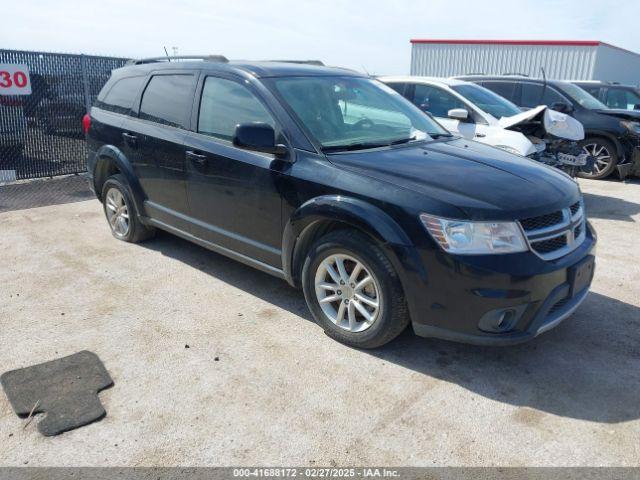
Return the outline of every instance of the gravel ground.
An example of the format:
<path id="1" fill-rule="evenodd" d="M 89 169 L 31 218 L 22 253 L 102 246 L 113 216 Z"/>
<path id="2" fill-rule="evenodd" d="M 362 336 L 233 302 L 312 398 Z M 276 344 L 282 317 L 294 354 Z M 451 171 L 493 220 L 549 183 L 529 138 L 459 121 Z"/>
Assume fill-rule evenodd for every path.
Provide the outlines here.
<path id="1" fill-rule="evenodd" d="M 23 367 L 87 349 L 100 355 L 116 384 L 99 395 L 109 415 L 100 422 L 48 439 L 36 432 L 36 421 L 27 426 L 13 412 L 5 396 L 0 394 L 0 465 L 58 466 L 249 465 L 510 465 L 640 465 L 640 183 L 581 181 L 589 214 L 599 233 L 598 264 L 592 292 L 578 311 L 556 329 L 525 345 L 505 348 L 483 348 L 415 337 L 410 330 L 386 347 L 375 351 L 358 351 L 332 341 L 312 322 L 301 294 L 281 281 L 166 234 L 142 245 L 122 244 L 111 237 L 98 202 L 93 200 L 0 213 L 0 372 Z"/>

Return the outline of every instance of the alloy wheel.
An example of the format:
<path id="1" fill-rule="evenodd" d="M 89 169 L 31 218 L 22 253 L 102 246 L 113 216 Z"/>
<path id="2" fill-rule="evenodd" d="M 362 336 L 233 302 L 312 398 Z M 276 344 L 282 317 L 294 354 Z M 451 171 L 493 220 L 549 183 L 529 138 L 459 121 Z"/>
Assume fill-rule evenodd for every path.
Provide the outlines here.
<path id="1" fill-rule="evenodd" d="M 115 188 L 111 188 L 107 193 L 105 201 L 106 203 L 106 212 L 108 221 L 113 232 L 117 237 L 122 238 L 128 234 L 130 226 L 128 209 L 124 197 L 120 191 Z"/>
<path id="2" fill-rule="evenodd" d="M 594 166 L 594 174 L 601 174 L 609 165 L 611 161 L 611 155 L 606 146 L 595 143 L 583 145 L 583 152 L 590 156 L 594 157 L 595 161 Z"/>
<path id="3" fill-rule="evenodd" d="M 318 266 L 315 277 L 315 294 L 321 308 L 328 319 L 342 329 L 352 332 L 361 332 L 371 327 L 381 315 L 382 307 L 381 289 L 377 280 L 368 267 L 361 261 L 347 254 L 333 254 L 324 259 Z"/>

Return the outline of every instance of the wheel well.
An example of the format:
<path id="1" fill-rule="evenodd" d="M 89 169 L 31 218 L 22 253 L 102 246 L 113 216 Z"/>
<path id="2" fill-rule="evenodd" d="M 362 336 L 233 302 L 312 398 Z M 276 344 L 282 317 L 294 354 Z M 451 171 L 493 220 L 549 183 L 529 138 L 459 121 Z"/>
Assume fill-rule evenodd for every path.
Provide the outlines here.
<path id="1" fill-rule="evenodd" d="M 96 192 L 99 198 L 101 198 L 102 188 L 106 180 L 113 175 L 121 172 L 121 171 L 116 163 L 112 158 L 108 157 L 102 157 L 98 160 L 94 176 L 94 184 Z"/>
<path id="2" fill-rule="evenodd" d="M 356 230 L 366 235 L 376 241 L 369 233 L 346 222 L 326 219 L 327 220 L 319 220 L 314 222 L 305 228 L 297 238 L 292 256 L 291 271 L 293 282 L 298 288 L 301 284 L 301 275 L 305 259 L 310 248 L 318 239 L 327 234 L 339 230 Z"/>

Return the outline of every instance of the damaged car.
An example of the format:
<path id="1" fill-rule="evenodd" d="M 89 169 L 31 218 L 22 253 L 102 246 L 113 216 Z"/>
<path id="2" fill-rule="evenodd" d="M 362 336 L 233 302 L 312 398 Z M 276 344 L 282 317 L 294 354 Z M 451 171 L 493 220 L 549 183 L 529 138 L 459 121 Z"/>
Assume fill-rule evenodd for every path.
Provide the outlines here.
<path id="1" fill-rule="evenodd" d="M 581 123 L 568 115 L 552 110 L 543 105 L 524 112 L 511 102 L 491 91 L 475 84 L 454 79 L 440 79 L 408 76 L 410 77 L 383 77 L 379 79 L 408 99 L 422 110 L 431 115 L 448 130 L 467 139 L 487 144 L 515 154 L 523 156 L 560 169 L 574 177 L 580 172 L 591 173 L 595 161 L 588 153 L 583 152 L 579 143 L 584 139 L 584 130 Z"/>
<path id="2" fill-rule="evenodd" d="M 580 144 L 584 153 L 593 156 L 595 160 L 594 168 L 591 173 L 581 172 L 580 177 L 603 179 L 616 172 L 621 179 L 634 175 L 640 175 L 640 111 L 620 109 L 611 109 L 580 87 L 568 81 L 539 79 L 522 76 L 510 75 L 496 76 L 471 75 L 457 78 L 476 83 L 499 94 L 525 110 L 543 104 L 553 109 L 569 115 L 582 123 L 585 131 L 585 138 Z"/>

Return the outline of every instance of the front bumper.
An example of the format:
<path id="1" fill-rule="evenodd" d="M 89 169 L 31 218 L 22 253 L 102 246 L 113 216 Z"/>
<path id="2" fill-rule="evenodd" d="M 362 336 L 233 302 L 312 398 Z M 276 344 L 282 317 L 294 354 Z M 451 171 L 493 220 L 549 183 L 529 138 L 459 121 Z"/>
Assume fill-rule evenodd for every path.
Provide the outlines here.
<path id="1" fill-rule="evenodd" d="M 588 257 L 593 257 L 596 240 L 595 233 L 589 224 L 585 240 L 578 248 L 562 258 L 552 261 L 545 261 L 530 253 L 496 256 L 454 257 L 441 252 L 421 252 L 422 260 L 430 274 L 420 293 L 411 290 L 408 295 L 414 332 L 419 336 L 432 337 L 466 343 L 495 346 L 516 344 L 528 341 L 558 325 L 572 314 L 587 297 L 592 278 L 593 269 L 586 283 L 582 283 L 579 291 L 573 293 L 575 280 L 572 274 L 578 264 L 589 263 Z M 503 330 L 488 331 L 484 319 L 509 311 L 512 318 Z"/>

